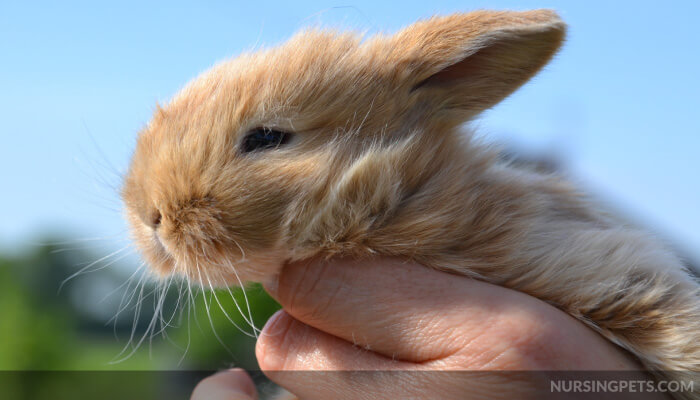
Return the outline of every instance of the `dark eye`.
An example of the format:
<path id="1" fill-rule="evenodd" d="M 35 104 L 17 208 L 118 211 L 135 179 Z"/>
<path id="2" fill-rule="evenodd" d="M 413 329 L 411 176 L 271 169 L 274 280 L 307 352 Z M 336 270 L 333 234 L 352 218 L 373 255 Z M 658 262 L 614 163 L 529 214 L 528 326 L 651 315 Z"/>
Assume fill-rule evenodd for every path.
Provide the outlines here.
<path id="1" fill-rule="evenodd" d="M 291 134 L 283 131 L 262 127 L 261 128 L 257 128 L 250 131 L 245 136 L 241 145 L 241 149 L 243 153 L 247 153 L 260 150 L 264 150 L 277 148 L 289 142 L 291 138 Z"/>

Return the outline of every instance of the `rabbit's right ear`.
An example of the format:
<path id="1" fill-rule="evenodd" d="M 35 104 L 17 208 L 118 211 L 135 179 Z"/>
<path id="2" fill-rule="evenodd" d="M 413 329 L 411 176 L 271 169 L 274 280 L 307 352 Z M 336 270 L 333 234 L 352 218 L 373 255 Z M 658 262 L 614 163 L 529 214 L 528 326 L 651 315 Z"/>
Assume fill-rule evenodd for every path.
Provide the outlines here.
<path id="1" fill-rule="evenodd" d="M 526 82 L 550 60 L 562 43 L 565 33 L 565 25 L 552 10 L 536 10 L 525 12 L 503 12 L 481 11 L 431 19 L 414 24 L 394 35 L 387 41 L 389 55 L 387 65 L 392 76 L 423 107 L 429 104 L 460 120 L 465 120 L 496 104 Z"/>

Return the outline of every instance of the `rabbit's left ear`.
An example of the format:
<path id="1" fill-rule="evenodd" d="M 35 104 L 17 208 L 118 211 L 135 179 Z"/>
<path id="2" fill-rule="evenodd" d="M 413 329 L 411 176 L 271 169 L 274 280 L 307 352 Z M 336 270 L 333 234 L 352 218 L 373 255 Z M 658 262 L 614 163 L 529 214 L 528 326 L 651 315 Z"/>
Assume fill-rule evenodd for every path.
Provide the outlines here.
<path id="1" fill-rule="evenodd" d="M 393 71 L 394 76 L 401 80 L 401 86 L 409 90 L 411 96 L 419 96 L 419 103 L 429 102 L 441 109 L 452 112 L 459 119 L 467 119 L 496 104 L 526 82 L 548 62 L 560 47 L 565 35 L 565 25 L 552 10 L 536 10 L 525 12 L 503 12 L 481 11 L 426 20 L 410 26 L 389 39 L 389 52 L 388 65 Z"/>

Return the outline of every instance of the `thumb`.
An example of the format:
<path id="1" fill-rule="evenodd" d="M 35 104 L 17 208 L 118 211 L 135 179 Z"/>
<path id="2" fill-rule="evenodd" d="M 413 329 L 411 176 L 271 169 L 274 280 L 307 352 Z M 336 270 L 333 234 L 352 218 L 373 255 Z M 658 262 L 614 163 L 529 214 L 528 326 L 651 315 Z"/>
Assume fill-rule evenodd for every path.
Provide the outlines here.
<path id="1" fill-rule="evenodd" d="M 190 400 L 257 400 L 258 397 L 256 388 L 252 380 L 245 371 L 239 368 L 235 368 L 217 373 L 204 379 L 195 387 Z"/>

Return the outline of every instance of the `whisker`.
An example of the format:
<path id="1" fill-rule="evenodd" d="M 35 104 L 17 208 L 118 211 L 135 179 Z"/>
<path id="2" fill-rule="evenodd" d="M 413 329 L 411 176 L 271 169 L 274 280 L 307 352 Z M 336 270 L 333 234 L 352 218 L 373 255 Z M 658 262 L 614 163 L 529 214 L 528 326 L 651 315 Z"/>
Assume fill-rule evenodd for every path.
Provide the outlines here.
<path id="1" fill-rule="evenodd" d="M 121 313 L 127 309 L 138 292 L 139 285 L 142 285 L 144 279 L 147 275 L 146 271 L 143 271 L 140 277 L 130 295 L 128 294 L 131 283 L 128 283 L 123 294 L 117 311 L 115 315 L 108 323 L 114 320 L 115 326 L 115 332 L 116 330 L 116 323 L 118 318 Z M 142 263 L 136 272 L 144 267 L 146 263 Z M 131 281 L 131 278 L 128 280 Z"/>
<path id="2" fill-rule="evenodd" d="M 152 357 L 152 350 L 153 338 L 165 329 L 164 326 L 163 310 L 168 288 L 172 279 L 172 274 L 167 279 L 158 283 L 158 286 L 162 286 L 162 289 L 160 289 L 154 293 L 154 312 L 152 319 L 153 329 L 150 330 L 149 341 L 149 357 Z M 162 330 L 156 333 L 156 328 L 159 323 Z"/>
<path id="3" fill-rule="evenodd" d="M 162 315 L 163 310 L 161 310 L 161 327 L 159 331 L 154 333 L 154 335 L 162 334 L 164 338 L 167 338 L 166 328 L 173 327 L 175 326 L 171 324 L 177 314 L 180 303 L 181 296 L 182 292 L 181 291 L 182 285 L 180 285 L 179 294 L 172 313 L 167 321 L 165 319 L 163 313 Z M 164 300 L 167 296 L 167 291 L 171 285 L 171 281 L 175 278 L 171 277 L 166 284 L 166 287 L 163 294 Z"/>
<path id="4" fill-rule="evenodd" d="M 124 347 L 120 353 L 115 356 L 115 358 L 122 356 L 132 346 L 138 324 L 138 320 L 140 316 L 141 310 L 143 292 L 145 288 L 145 284 L 143 282 L 143 278 L 144 274 L 137 285 L 135 292 L 138 291 L 139 293 L 136 303 L 134 307 L 134 314 L 132 327 L 129 339 Z M 115 364 L 123 361 L 129 358 L 135 351 L 135 349 L 127 355 L 127 356 L 117 360 L 110 361 L 110 364 Z M 140 290 L 138 290 L 138 285 L 142 286 Z"/>
<path id="5" fill-rule="evenodd" d="M 79 238 L 72 239 L 60 241 L 47 241 L 43 242 L 41 241 L 37 242 L 31 241 L 29 243 L 36 246 L 50 246 L 71 245 L 83 242 L 98 241 L 105 241 L 109 243 L 109 244 L 113 243 L 115 239 L 124 242 L 131 241 L 123 236 L 127 231 L 126 229 L 122 229 L 120 232 L 113 235 L 93 237 Z"/>
<path id="6" fill-rule="evenodd" d="M 119 169 L 115 167 L 115 165 L 111 163 L 109 159 L 106 155 L 102 149 L 98 144 L 89 128 L 88 128 L 87 124 L 84 119 L 82 122 L 85 129 L 93 145 L 106 164 L 106 165 L 102 164 L 103 168 L 106 166 L 108 171 L 115 177 L 121 181 L 123 177 L 123 173 L 119 171 Z"/>
<path id="7" fill-rule="evenodd" d="M 231 236 L 228 237 L 230 238 L 239 249 L 240 250 L 242 255 L 241 256 L 240 260 L 243 261 L 246 259 L 246 255 L 244 250 L 242 246 Z"/>
<path id="8" fill-rule="evenodd" d="M 175 315 L 177 315 L 177 325 L 178 327 L 182 325 L 184 307 L 182 305 L 184 298 L 185 290 L 184 288 L 186 284 L 185 280 L 179 278 L 178 294 L 176 303 L 173 310 L 173 314 L 171 320 L 175 319 Z"/>
<path id="9" fill-rule="evenodd" d="M 187 344 L 182 356 L 178 362 L 178 367 L 183 362 L 187 354 L 190 347 L 191 341 L 191 311 L 195 304 L 191 286 L 188 281 L 186 285 L 188 294 L 187 309 Z M 196 318 L 196 312 L 195 314 L 195 320 Z"/>
<path id="10" fill-rule="evenodd" d="M 138 272 L 142 270 L 145 265 L 146 264 L 142 262 L 138 268 L 125 280 L 126 281 L 105 295 L 98 303 L 99 304 L 103 302 L 108 298 L 121 289 L 126 285 L 128 290 L 129 285 L 126 284 L 128 283 L 135 277 Z"/>
<path id="11" fill-rule="evenodd" d="M 246 315 L 238 303 L 238 302 L 230 288 L 231 287 L 226 287 L 227 290 L 240 314 L 244 320 L 253 330 L 256 339 L 258 338 L 258 334 L 261 330 L 255 326 L 249 301 L 241 280 L 235 268 L 229 260 L 228 262 L 236 277 L 242 292 L 247 309 L 248 313 L 248 318 Z M 220 275 L 223 281 L 223 274 Z"/>
<path id="12" fill-rule="evenodd" d="M 219 299 L 208 276 L 205 270 L 205 276 L 206 276 L 214 298 L 219 306 L 219 307 L 228 320 L 230 322 L 242 333 L 249 337 L 257 339 L 257 333 L 251 334 L 239 326 L 229 315 L 224 308 Z M 236 307 L 240 310 L 240 309 L 234 298 L 234 303 L 236 303 Z M 244 314 L 241 314 L 245 320 L 246 318 Z"/>
<path id="13" fill-rule="evenodd" d="M 115 259 L 104 265 L 91 271 L 86 271 L 91 267 L 98 263 L 108 259 L 130 248 L 130 244 L 124 247 L 95 261 L 90 263 L 86 266 L 82 268 L 78 271 L 74 273 L 62 281 L 58 289 L 58 293 L 60 293 L 63 287 L 67 282 L 83 273 L 94 272 L 101 270 L 108 267 L 112 265 L 116 262 L 127 257 L 128 256 L 133 253 L 133 248 L 132 251 Z"/>
<path id="14" fill-rule="evenodd" d="M 244 285 L 235 267 L 230 260 L 226 260 L 234 273 L 240 288 L 243 292 L 244 300 L 246 304 L 249 319 L 246 318 L 245 313 L 241 309 L 233 294 L 229 288 L 227 288 L 236 307 L 246 322 L 250 325 L 253 330 L 256 340 L 258 337 L 258 332 L 262 331 L 255 326 L 253 319 L 250 305 Z M 246 257 L 245 251 L 235 238 L 231 237 L 230 238 L 239 249 L 241 253 L 240 261 L 245 261 Z"/>
<path id="15" fill-rule="evenodd" d="M 177 300 L 170 318 L 167 322 L 167 327 L 181 327 L 183 322 L 183 315 L 185 307 L 180 304 L 183 302 L 185 291 L 184 286 L 186 283 L 184 279 L 179 279 Z M 164 339 L 177 348 L 183 350 L 182 346 L 178 343 L 169 337 L 166 330 L 162 329 L 160 333 Z M 173 324 L 173 321 L 177 318 L 176 324 Z"/>
<path id="16" fill-rule="evenodd" d="M 110 362 L 110 364 L 114 364 L 119 363 L 131 357 L 138 349 L 141 345 L 146 339 L 146 337 L 150 337 L 152 340 L 152 333 L 154 330 L 158 320 L 158 316 L 160 313 L 160 309 L 163 305 L 162 296 L 160 300 L 155 302 L 154 315 L 151 320 L 140 340 L 133 346 L 131 351 L 125 356 L 118 360 Z M 117 356 L 118 357 L 125 352 L 127 347 Z M 150 292 L 155 296 L 156 292 L 154 288 L 154 290 Z M 135 330 L 135 326 L 132 330 L 132 338 Z M 140 304 L 139 306 L 139 315 L 140 313 Z M 131 338 L 129 343 L 131 343 Z"/>
<path id="17" fill-rule="evenodd" d="M 211 315 L 210 308 L 206 301 L 206 298 L 204 298 L 204 303 L 207 313 L 210 324 L 214 335 L 220 343 L 232 357 L 235 357 L 230 349 L 223 342 L 216 331 Z M 199 276 L 199 281 L 202 282 L 201 278 L 201 269 L 199 265 L 199 261 L 197 259 L 196 264 L 197 272 Z M 213 297 L 214 293 L 213 288 L 211 288 L 211 294 Z M 203 272 L 206 274 L 206 271 Z M 210 302 L 211 304 L 211 299 Z"/>

